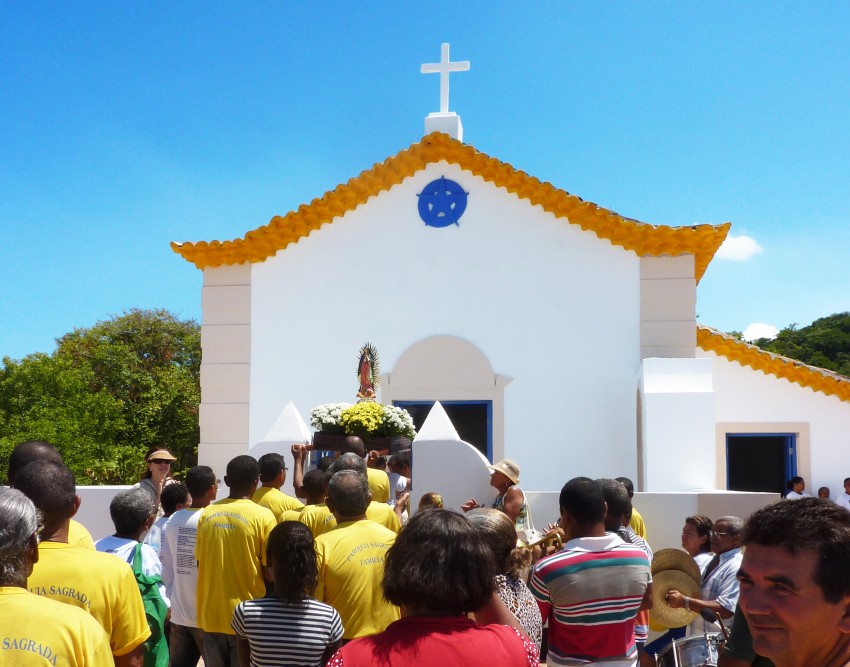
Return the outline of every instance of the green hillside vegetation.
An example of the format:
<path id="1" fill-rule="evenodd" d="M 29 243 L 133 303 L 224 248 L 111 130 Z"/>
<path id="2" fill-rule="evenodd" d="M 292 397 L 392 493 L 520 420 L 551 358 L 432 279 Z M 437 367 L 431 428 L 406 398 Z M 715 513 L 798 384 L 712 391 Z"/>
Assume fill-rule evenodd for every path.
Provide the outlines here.
<path id="1" fill-rule="evenodd" d="M 758 339 L 752 342 L 762 349 L 785 356 L 850 377 L 850 311 L 831 315 L 817 320 L 808 326 L 800 328 L 794 323 L 781 330 L 774 339 Z"/>
<path id="2" fill-rule="evenodd" d="M 134 484 L 144 470 L 143 456 L 150 445 L 162 445 L 177 457 L 176 471 L 196 464 L 199 437 L 198 420 L 200 359 L 200 326 L 193 320 L 180 321 L 165 310 L 133 310 L 86 328 L 74 330 L 57 340 L 57 348 L 52 354 L 34 353 L 18 361 L 5 357 L 0 366 L 0 483 L 5 483 L 9 454 L 16 444 L 28 440 L 46 440 L 57 446 L 80 484 Z"/>

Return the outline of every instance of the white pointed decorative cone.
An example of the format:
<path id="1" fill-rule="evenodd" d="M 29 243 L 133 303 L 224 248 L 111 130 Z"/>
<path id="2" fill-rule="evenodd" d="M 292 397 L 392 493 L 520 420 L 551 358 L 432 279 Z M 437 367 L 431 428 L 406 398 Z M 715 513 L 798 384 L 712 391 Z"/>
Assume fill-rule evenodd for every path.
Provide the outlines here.
<path id="1" fill-rule="evenodd" d="M 460 437 L 443 407 L 438 400 L 433 405 L 415 439 L 416 442 L 431 441 L 461 441 Z"/>
<path id="2" fill-rule="evenodd" d="M 311 431 L 295 407 L 293 402 L 289 401 L 284 408 L 265 437 L 250 448 L 248 454 L 258 459 L 264 454 L 274 452 L 282 454 L 286 462 L 286 466 L 289 470 L 282 491 L 293 496 L 292 473 L 293 461 L 291 453 L 292 444 L 309 442 L 311 438 Z"/>
<path id="3" fill-rule="evenodd" d="M 439 493 L 443 497 L 444 507 L 460 512 L 460 505 L 469 498 L 489 507 L 498 492 L 489 485 L 490 476 L 487 459 L 473 446 L 461 440 L 456 430 L 441 404 L 436 401 L 412 444 L 412 481 L 411 508 L 415 512 L 422 495 L 429 492 Z"/>

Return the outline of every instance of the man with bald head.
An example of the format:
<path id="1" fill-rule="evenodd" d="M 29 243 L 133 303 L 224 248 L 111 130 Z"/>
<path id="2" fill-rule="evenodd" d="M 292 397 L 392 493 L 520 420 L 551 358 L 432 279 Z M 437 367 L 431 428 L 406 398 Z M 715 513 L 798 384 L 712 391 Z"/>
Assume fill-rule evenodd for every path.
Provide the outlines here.
<path id="1" fill-rule="evenodd" d="M 397 534 L 401 528 L 401 523 L 397 514 L 389 504 L 376 501 L 372 498 L 366 511 L 366 517 L 372 521 L 384 526 Z M 352 470 L 366 476 L 368 481 L 368 469 L 364 460 L 355 453 L 346 453 L 339 457 L 331 466 L 327 472 L 330 477 L 343 470 Z M 370 485 L 370 497 L 373 492 Z"/>
<path id="2" fill-rule="evenodd" d="M 379 503 L 387 503 L 390 497 L 390 484 L 388 475 L 385 471 L 374 468 L 367 467 L 366 473 L 373 500 Z M 365 446 L 361 438 L 354 436 L 350 436 L 345 439 L 341 454 L 352 453 L 362 458 L 365 463 L 367 454 Z"/>
<path id="3" fill-rule="evenodd" d="M 391 623 L 400 618 L 399 609 L 384 600 L 381 586 L 386 552 L 395 541 L 396 533 L 368 519 L 366 513 L 370 500 L 370 492 L 365 476 L 353 470 L 342 470 L 331 477 L 328 485 L 327 504 L 337 522 L 336 528 L 316 538 L 318 581 L 315 598 L 336 608 L 342 619 L 345 630 L 344 640 L 380 633 Z"/>

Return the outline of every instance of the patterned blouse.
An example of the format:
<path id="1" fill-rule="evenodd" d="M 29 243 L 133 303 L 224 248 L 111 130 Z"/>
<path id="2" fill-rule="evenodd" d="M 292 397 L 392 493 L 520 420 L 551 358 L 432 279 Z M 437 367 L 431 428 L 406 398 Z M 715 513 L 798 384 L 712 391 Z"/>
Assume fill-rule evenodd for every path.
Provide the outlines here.
<path id="1" fill-rule="evenodd" d="M 531 527 L 528 524 L 528 510 L 527 505 L 523 491 L 519 489 L 523 496 L 523 501 L 515 521 L 515 526 L 517 531 L 526 530 Z M 504 499 L 507 491 L 503 494 L 499 495 L 492 504 L 492 508 L 504 512 Z M 515 487 L 511 486 L 508 490 Z"/>
<path id="2" fill-rule="evenodd" d="M 500 574 L 495 577 L 496 591 L 509 610 L 517 619 L 527 635 L 540 649 L 542 638 L 542 617 L 537 603 L 524 581 L 518 577 L 511 575 Z"/>

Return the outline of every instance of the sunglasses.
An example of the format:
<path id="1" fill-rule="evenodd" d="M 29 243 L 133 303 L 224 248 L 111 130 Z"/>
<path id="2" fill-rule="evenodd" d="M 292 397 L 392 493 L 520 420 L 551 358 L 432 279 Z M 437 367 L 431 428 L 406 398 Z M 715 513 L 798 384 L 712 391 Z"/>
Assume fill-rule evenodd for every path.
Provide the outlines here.
<path id="1" fill-rule="evenodd" d="M 170 465 L 172 462 L 171 460 L 161 459 L 151 459 L 150 458 L 149 463 L 154 464 L 166 464 Z"/>

